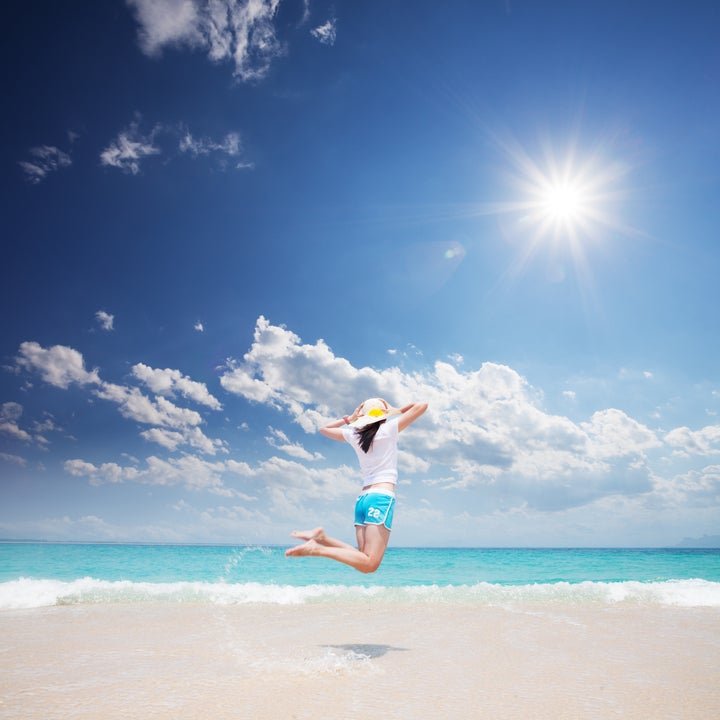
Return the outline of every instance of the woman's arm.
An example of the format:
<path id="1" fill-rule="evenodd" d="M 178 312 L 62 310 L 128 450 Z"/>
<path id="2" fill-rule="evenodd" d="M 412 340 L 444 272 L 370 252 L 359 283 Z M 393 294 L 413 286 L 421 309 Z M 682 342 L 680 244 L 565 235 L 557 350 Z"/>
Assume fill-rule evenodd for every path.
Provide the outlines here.
<path id="1" fill-rule="evenodd" d="M 399 410 L 400 416 L 398 425 L 399 431 L 403 430 L 416 420 L 427 410 L 428 404 L 415 402 L 404 406 Z"/>
<path id="2" fill-rule="evenodd" d="M 358 419 L 360 407 L 358 407 L 351 416 L 347 416 L 335 421 L 333 421 L 319 428 L 320 433 L 329 438 L 337 441 L 344 442 L 345 440 L 342 431 L 343 426 Z M 345 418 L 347 417 L 347 424 Z"/>

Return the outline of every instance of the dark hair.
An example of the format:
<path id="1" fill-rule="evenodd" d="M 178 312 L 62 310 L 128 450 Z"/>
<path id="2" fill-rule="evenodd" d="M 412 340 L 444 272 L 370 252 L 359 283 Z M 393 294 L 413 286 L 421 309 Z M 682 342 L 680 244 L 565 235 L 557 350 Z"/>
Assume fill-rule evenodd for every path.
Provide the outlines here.
<path id="1" fill-rule="evenodd" d="M 360 446 L 365 453 L 369 451 L 375 436 L 381 424 L 385 423 L 386 417 L 376 422 L 368 425 L 360 429 L 356 429 L 355 432 L 360 438 Z"/>

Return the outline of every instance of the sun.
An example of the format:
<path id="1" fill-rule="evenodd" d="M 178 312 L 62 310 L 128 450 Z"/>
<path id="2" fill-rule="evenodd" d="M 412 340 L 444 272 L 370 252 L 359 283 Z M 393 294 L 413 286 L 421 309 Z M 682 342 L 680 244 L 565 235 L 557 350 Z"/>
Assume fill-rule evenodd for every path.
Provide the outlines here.
<path id="1" fill-rule="evenodd" d="M 545 238 L 554 238 L 557 242 L 579 243 L 597 239 L 600 228 L 611 224 L 612 218 L 608 200 L 612 181 L 607 169 L 592 157 L 582 159 L 570 152 L 560 161 L 551 153 L 542 164 L 525 157 L 520 167 L 522 173 L 515 183 L 521 194 L 516 203 L 526 221 L 526 230 L 530 230 L 538 242 Z"/>
<path id="2" fill-rule="evenodd" d="M 504 226 L 533 247 L 541 246 L 544 241 L 553 240 L 555 245 L 577 246 L 599 241 L 621 228 L 617 212 L 618 201 L 622 193 L 623 181 L 628 169 L 620 163 L 612 160 L 605 148 L 599 147 L 584 152 L 573 142 L 562 152 L 545 144 L 534 154 L 516 142 L 501 143 L 501 149 L 509 164 L 507 179 L 513 198 L 497 206 L 498 213 L 508 219 Z"/>
<path id="3" fill-rule="evenodd" d="M 572 181 L 549 185 L 541 195 L 540 200 L 543 210 L 549 219 L 566 223 L 574 222 L 583 215 L 587 200 L 583 195 L 582 187 Z"/>
<path id="4" fill-rule="evenodd" d="M 621 221 L 621 207 L 627 195 L 626 182 L 631 169 L 624 159 L 617 159 L 611 144 L 598 141 L 584 148 L 578 138 L 570 138 L 561 146 L 544 141 L 535 146 L 526 146 L 506 134 L 502 137 L 494 135 L 492 139 L 503 163 L 498 168 L 498 178 L 504 186 L 505 200 L 481 205 L 480 211 L 486 215 L 496 215 L 503 240 L 516 251 L 504 277 L 521 275 L 539 260 L 537 267 L 556 283 L 572 272 L 582 283 L 591 281 L 594 255 L 612 252 L 613 241 L 621 235 L 634 235 L 635 231 Z"/>

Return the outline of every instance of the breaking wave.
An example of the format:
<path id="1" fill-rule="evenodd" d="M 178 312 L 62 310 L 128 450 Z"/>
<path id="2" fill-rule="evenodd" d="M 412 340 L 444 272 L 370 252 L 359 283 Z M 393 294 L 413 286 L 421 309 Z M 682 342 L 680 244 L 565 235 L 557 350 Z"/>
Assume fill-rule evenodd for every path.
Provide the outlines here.
<path id="1" fill-rule="evenodd" d="M 125 581 L 109 581 L 85 577 L 69 581 L 50 579 L 21 578 L 0 583 L 0 610 L 33 608 L 67 605 L 156 602 L 213 604 L 220 605 L 263 604 L 294 605 L 306 603 L 373 601 L 393 603 L 466 603 L 482 605 L 502 605 L 516 603 L 642 604 L 683 607 L 720 607 L 720 583 L 699 579 L 670 580 L 659 582 L 565 582 L 506 585 L 482 582 L 470 585 L 420 585 L 395 587 L 327 584 L 300 586 L 261 583 L 189 582 L 156 583 Z"/>

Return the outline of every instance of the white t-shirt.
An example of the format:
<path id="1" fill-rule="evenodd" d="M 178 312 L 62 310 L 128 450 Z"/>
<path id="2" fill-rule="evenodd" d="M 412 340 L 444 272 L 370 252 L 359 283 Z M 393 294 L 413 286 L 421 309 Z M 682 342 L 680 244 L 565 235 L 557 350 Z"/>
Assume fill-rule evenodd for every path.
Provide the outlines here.
<path id="1" fill-rule="evenodd" d="M 388 420 L 380 426 L 367 453 L 364 452 L 360 446 L 360 438 L 354 428 L 346 426 L 342 428 L 344 438 L 354 449 L 358 457 L 363 481 L 363 487 L 383 482 L 397 483 L 398 474 L 397 469 L 398 452 L 397 447 L 399 432 L 399 417 L 395 417 Z"/>

